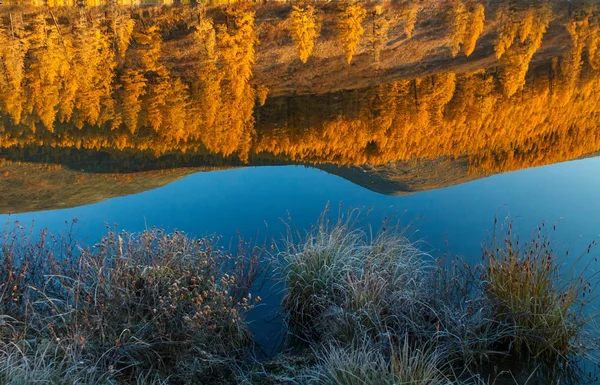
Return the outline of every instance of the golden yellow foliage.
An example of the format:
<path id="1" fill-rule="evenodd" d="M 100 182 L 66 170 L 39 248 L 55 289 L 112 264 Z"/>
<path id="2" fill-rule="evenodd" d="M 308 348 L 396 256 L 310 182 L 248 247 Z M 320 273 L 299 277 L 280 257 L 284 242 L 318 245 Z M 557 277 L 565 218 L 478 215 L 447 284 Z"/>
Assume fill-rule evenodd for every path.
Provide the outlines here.
<path id="1" fill-rule="evenodd" d="M 471 11 L 470 19 L 471 19 L 467 29 L 463 45 L 464 52 L 467 57 L 471 55 L 474 51 L 476 46 L 477 41 L 484 30 L 485 20 L 485 10 L 484 6 L 480 4 L 476 4 Z"/>
<path id="2" fill-rule="evenodd" d="M 145 28 L 141 31 L 134 31 L 133 38 L 141 47 L 135 50 L 142 67 L 149 71 L 160 71 L 161 64 L 160 63 L 160 57 L 162 46 L 162 38 L 160 34 L 160 28 L 156 25 L 152 25 Z"/>
<path id="3" fill-rule="evenodd" d="M 588 47 L 588 60 L 591 66 L 596 70 L 600 69 L 600 28 L 596 27 L 591 29 L 589 38 Z"/>
<path id="4" fill-rule="evenodd" d="M 563 71 L 568 78 L 568 82 L 571 83 L 571 89 L 579 79 L 583 64 L 582 56 L 586 45 L 587 40 L 590 34 L 590 27 L 588 18 L 584 18 L 583 20 L 571 20 L 567 23 L 566 28 L 571 37 L 572 47 L 567 56 L 563 66 Z"/>
<path id="5" fill-rule="evenodd" d="M 221 57 L 223 77 L 221 84 L 222 113 L 218 115 L 212 130 L 203 137 L 208 148 L 227 156 L 237 151 L 241 159 L 247 160 L 252 138 L 254 134 L 254 120 L 253 113 L 256 97 L 255 90 L 250 83 L 252 76 L 252 69 L 255 59 L 255 46 L 258 41 L 255 35 L 254 27 L 255 13 L 251 11 L 241 10 L 229 11 L 234 21 L 233 27 L 219 30 L 219 45 Z"/>
<path id="6" fill-rule="evenodd" d="M 338 22 L 338 28 L 341 42 L 345 52 L 347 62 L 350 64 L 358 48 L 361 39 L 364 33 L 362 23 L 366 16 L 366 11 L 362 5 L 358 2 L 347 5 L 344 10 L 340 15 Z"/>
<path id="7" fill-rule="evenodd" d="M 4 28 L 0 26 L 0 59 L 2 63 L 0 67 L 5 76 L 0 76 L 0 94 L 2 94 L 2 110 L 12 118 L 15 124 L 20 124 L 23 109 L 24 97 L 23 81 L 24 77 L 24 63 L 25 55 L 28 49 L 26 41 L 17 37 Z"/>
<path id="8" fill-rule="evenodd" d="M 109 36 L 102 32 L 98 24 L 89 24 L 82 18 L 76 25 L 73 41 L 73 54 L 71 74 L 76 80 L 77 88 L 75 95 L 74 103 L 77 110 L 75 114 L 76 126 L 81 127 L 85 123 L 96 124 L 101 115 L 101 111 L 106 100 L 111 98 L 112 92 L 113 71 L 116 65 L 114 52 L 110 49 Z"/>
<path id="9" fill-rule="evenodd" d="M 409 1 L 401 12 L 401 18 L 403 21 L 403 30 L 405 34 L 407 39 L 412 38 L 415 27 L 417 22 L 419 9 L 418 7 L 418 3 L 414 1 Z"/>
<path id="10" fill-rule="evenodd" d="M 127 69 L 119 79 L 122 86 L 122 101 L 121 105 L 122 110 L 123 122 L 125 126 L 131 133 L 135 133 L 138 128 L 139 115 L 142 108 L 142 98 L 144 95 L 147 81 L 140 70 Z"/>
<path id="11" fill-rule="evenodd" d="M 465 37 L 468 21 L 468 12 L 466 4 L 462 1 L 458 1 L 453 7 L 453 10 L 451 22 L 451 53 L 454 58 L 459 53 L 461 48 L 461 44 L 463 44 Z"/>
<path id="12" fill-rule="evenodd" d="M 255 13 L 251 11 L 235 10 L 237 11 L 228 11 L 234 20 L 234 27 L 221 29 L 219 35 L 221 54 L 225 80 L 229 83 L 235 97 L 238 98 L 244 93 L 252 76 L 252 66 L 255 61 L 255 47 L 257 40 L 254 31 L 254 21 Z"/>
<path id="13" fill-rule="evenodd" d="M 256 86 L 256 92 L 257 100 L 260 106 L 264 106 L 268 97 L 269 92 L 269 88 L 264 85 L 260 84 Z"/>
<path id="14" fill-rule="evenodd" d="M 433 159 L 446 156 L 457 157 L 468 157 L 471 173 L 486 173 L 504 171 L 565 160 L 596 151 L 600 145 L 600 134 L 592 117 L 600 108 L 600 95 L 589 92 L 600 84 L 600 76 L 596 76 L 583 86 L 574 90 L 577 96 L 569 106 L 557 105 L 548 91 L 548 83 L 538 82 L 537 88 L 528 90 L 522 98 L 505 98 L 495 92 L 494 78 L 487 73 L 473 73 L 457 76 L 451 73 L 419 79 L 415 82 L 405 81 L 381 85 L 357 94 L 347 93 L 338 103 L 351 109 L 344 113 L 338 113 L 333 119 L 325 101 L 314 100 L 309 111 L 313 124 L 309 130 L 303 127 L 295 127 L 291 120 L 284 130 L 260 130 L 255 151 L 266 151 L 300 161 L 346 164 L 382 164 L 392 161 L 405 161 L 413 159 Z M 416 106 L 413 93 L 415 85 L 419 101 Z M 300 111 L 287 111 L 287 115 L 296 116 Z M 359 105 L 358 116 L 354 111 Z M 297 106 L 306 104 L 300 100 Z"/>
<path id="15" fill-rule="evenodd" d="M 194 39 L 195 43 L 199 49 L 197 60 L 197 75 L 193 84 L 193 95 L 196 100 L 203 100 L 202 106 L 192 106 L 199 121 L 193 125 L 200 126 L 210 127 L 214 124 L 216 117 L 221 105 L 220 84 L 223 76 L 217 65 L 219 57 L 216 45 L 216 33 L 212 21 L 206 18 L 201 18 L 194 34 Z"/>
<path id="16" fill-rule="evenodd" d="M 320 26 L 317 20 L 315 8 L 310 5 L 298 6 L 294 5 L 290 14 L 290 28 L 292 36 L 297 48 L 300 60 L 304 63 L 306 63 L 313 50 L 315 43 L 320 31 Z"/>
<path id="17" fill-rule="evenodd" d="M 550 9 L 546 6 L 542 6 L 538 8 L 530 7 L 520 10 L 502 10 L 508 14 L 503 18 L 504 22 L 501 26 L 501 31 L 495 43 L 495 48 L 496 54 L 504 68 L 501 80 L 505 95 L 510 97 L 523 87 L 531 59 L 540 47 L 551 18 L 551 14 Z"/>
<path id="18" fill-rule="evenodd" d="M 458 0 L 454 3 L 451 20 L 451 51 L 453 58 L 461 51 L 461 46 L 467 58 L 473 53 L 478 39 L 484 30 L 485 18 L 485 10 L 484 6 L 478 3 L 473 3 L 473 1 Z"/>
<path id="19" fill-rule="evenodd" d="M 29 69 L 24 76 L 26 101 L 24 105 L 24 111 L 29 114 L 36 114 L 39 119 L 48 130 L 53 131 L 57 108 L 60 102 L 60 85 L 61 71 L 67 68 L 64 55 L 59 48 L 59 37 L 56 30 L 47 26 L 44 17 L 40 15 L 34 20 L 33 31 L 30 37 L 30 60 Z"/>
<path id="20" fill-rule="evenodd" d="M 122 15 L 118 15 L 114 20 L 113 26 L 115 43 L 117 48 L 117 55 L 119 62 L 123 61 L 131 40 L 133 31 L 135 27 L 135 21 L 129 17 Z"/>
<path id="21" fill-rule="evenodd" d="M 380 63 L 381 52 L 385 47 L 388 37 L 389 30 L 391 27 L 391 21 L 389 17 L 385 13 L 382 7 L 378 7 L 373 15 L 373 32 L 371 38 L 372 47 L 373 47 L 374 60 L 376 63 Z"/>

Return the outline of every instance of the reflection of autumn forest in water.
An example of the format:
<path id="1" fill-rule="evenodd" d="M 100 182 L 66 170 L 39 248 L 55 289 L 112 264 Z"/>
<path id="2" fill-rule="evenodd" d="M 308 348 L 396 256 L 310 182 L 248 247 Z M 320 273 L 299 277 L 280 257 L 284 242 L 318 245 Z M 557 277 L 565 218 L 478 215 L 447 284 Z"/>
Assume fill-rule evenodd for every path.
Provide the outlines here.
<path id="1" fill-rule="evenodd" d="M 237 3 L 230 6 L 78 7 L 5 5 L 0 32 L 2 71 L 0 78 L 0 155 L 17 160 L 26 152 L 58 153 L 105 152 L 117 157 L 205 156 L 215 154 L 244 162 L 263 159 L 345 165 L 381 164 L 406 160 L 467 157 L 469 170 L 473 174 L 493 173 L 574 159 L 600 150 L 600 130 L 596 129 L 600 103 L 600 8 L 592 3 L 498 1 L 489 6 L 476 0 L 422 1 L 371 3 L 269 3 L 258 5 Z"/>

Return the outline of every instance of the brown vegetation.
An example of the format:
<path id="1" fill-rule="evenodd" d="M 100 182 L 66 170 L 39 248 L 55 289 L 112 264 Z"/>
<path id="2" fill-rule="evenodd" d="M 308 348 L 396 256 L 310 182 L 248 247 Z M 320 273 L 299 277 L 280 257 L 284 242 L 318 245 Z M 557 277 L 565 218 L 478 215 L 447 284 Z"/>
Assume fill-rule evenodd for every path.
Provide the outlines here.
<path id="1" fill-rule="evenodd" d="M 287 290 L 283 303 L 293 335 L 310 343 L 317 356 L 317 363 L 310 372 L 314 383 L 320 384 L 475 383 L 494 383 L 497 379 L 470 377 L 469 373 L 479 373 L 486 361 L 502 368 L 500 357 L 521 359 L 517 372 L 524 369 L 526 377 L 514 383 L 527 383 L 533 378 L 543 383 L 576 383 L 568 371 L 578 354 L 595 350 L 595 331 L 587 328 L 594 317 L 583 309 L 592 305 L 597 279 L 591 266 L 594 262 L 589 253 L 595 243 L 577 260 L 568 260 L 558 254 L 547 230 L 541 225 L 532 240 L 521 242 L 512 231 L 512 221 L 497 226 L 488 247 L 483 248 L 483 262 L 466 264 L 457 259 L 441 259 L 435 261 L 389 223 L 377 234 L 353 227 L 356 219 L 351 216 L 332 224 L 325 218 L 298 242 L 295 238 L 282 253 L 285 262 L 283 268 Z M 563 369 L 546 374 L 542 368 L 554 366 Z M 591 264 L 579 266 L 585 255 Z"/>
<path id="2" fill-rule="evenodd" d="M 3 171 L 0 180 L 0 213 L 16 213 L 69 208 L 99 202 L 116 197 L 139 193 L 163 186 L 176 181 L 195 172 L 202 172 L 225 169 L 233 166 L 199 167 L 123 173 L 110 172 L 104 173 L 97 173 L 73 170 L 58 164 L 49 164 L 22 162 L 4 162 L 0 161 L 0 167 Z"/>
<path id="3" fill-rule="evenodd" d="M 194 240 L 179 232 L 170 234 L 154 229 L 136 235 L 110 231 L 93 247 L 76 245 L 70 232 L 61 236 L 30 232 L 17 223 L 4 230 L 0 244 L 0 316 L 3 320 L 0 335 L 0 384 L 58 383 L 62 384 L 157 383 L 189 383 L 201 377 L 203 384 L 235 378 L 235 368 L 251 350 L 253 340 L 243 317 L 261 298 L 253 298 L 249 291 L 259 272 L 257 257 L 249 255 L 232 256 L 216 247 L 215 240 L 210 238 Z"/>

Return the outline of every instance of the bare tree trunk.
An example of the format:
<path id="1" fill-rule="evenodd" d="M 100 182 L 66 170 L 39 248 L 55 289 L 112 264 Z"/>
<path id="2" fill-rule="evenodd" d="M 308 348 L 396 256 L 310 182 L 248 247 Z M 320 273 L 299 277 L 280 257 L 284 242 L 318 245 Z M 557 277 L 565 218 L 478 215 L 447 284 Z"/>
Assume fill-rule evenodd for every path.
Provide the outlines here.
<path id="1" fill-rule="evenodd" d="M 420 108 L 419 107 L 418 95 L 417 88 L 416 79 L 413 79 L 413 89 L 415 105 L 416 109 Z"/>
<path id="2" fill-rule="evenodd" d="M 58 34 L 60 43 L 63 48 L 65 56 L 70 64 L 72 64 L 70 59 L 67 53 L 67 50 L 63 37 L 56 19 L 52 11 L 50 9 L 49 11 Z"/>
<path id="3" fill-rule="evenodd" d="M 14 40 L 15 36 L 13 22 L 12 14 L 13 13 L 9 12 L 10 25 L 12 37 Z"/>

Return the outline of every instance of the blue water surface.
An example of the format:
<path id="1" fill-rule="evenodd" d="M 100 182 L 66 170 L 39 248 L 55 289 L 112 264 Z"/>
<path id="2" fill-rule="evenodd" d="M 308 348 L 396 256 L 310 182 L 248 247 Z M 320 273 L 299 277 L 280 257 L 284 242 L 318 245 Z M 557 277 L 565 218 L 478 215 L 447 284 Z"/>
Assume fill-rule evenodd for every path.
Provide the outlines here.
<path id="1" fill-rule="evenodd" d="M 78 239 L 90 243 L 97 241 L 106 231 L 106 225 L 118 224 L 119 229 L 135 232 L 154 226 L 171 230 L 178 229 L 196 237 L 215 233 L 223 236 L 222 244 L 236 243 L 238 232 L 245 240 L 260 244 L 272 238 L 281 239 L 285 230 L 283 222 L 291 220 L 297 229 L 307 229 L 316 222 L 327 204 L 331 204 L 332 212 L 337 212 L 340 202 L 344 208 L 363 208 L 365 214 L 359 225 L 377 228 L 385 217 L 395 214 L 404 223 L 410 223 L 412 237 L 425 241 L 423 246 L 434 254 L 450 250 L 454 253 L 473 258 L 479 258 L 482 242 L 489 238 L 495 215 L 501 220 L 509 215 L 516 220 L 517 230 L 527 236 L 543 220 L 552 225 L 558 222 L 555 240 L 574 252 L 585 250 L 591 241 L 597 239 L 600 233 L 600 158 L 591 158 L 498 175 L 456 186 L 404 196 L 388 196 L 373 192 L 346 180 L 317 169 L 299 166 L 251 167 L 224 171 L 200 172 L 158 189 L 75 208 L 13 215 L 9 218 L 27 224 L 34 220 L 37 228 L 47 227 L 50 231 L 59 232 L 65 230 L 65 222 L 78 217 Z M 276 299 L 280 293 L 270 293 L 263 308 L 256 310 L 252 317 L 256 320 L 264 318 L 265 313 L 274 311 Z M 266 337 L 282 325 L 275 323 L 270 326 L 253 326 L 259 336 Z M 0 222 L 9 220 L 8 215 L 0 215 Z"/>

